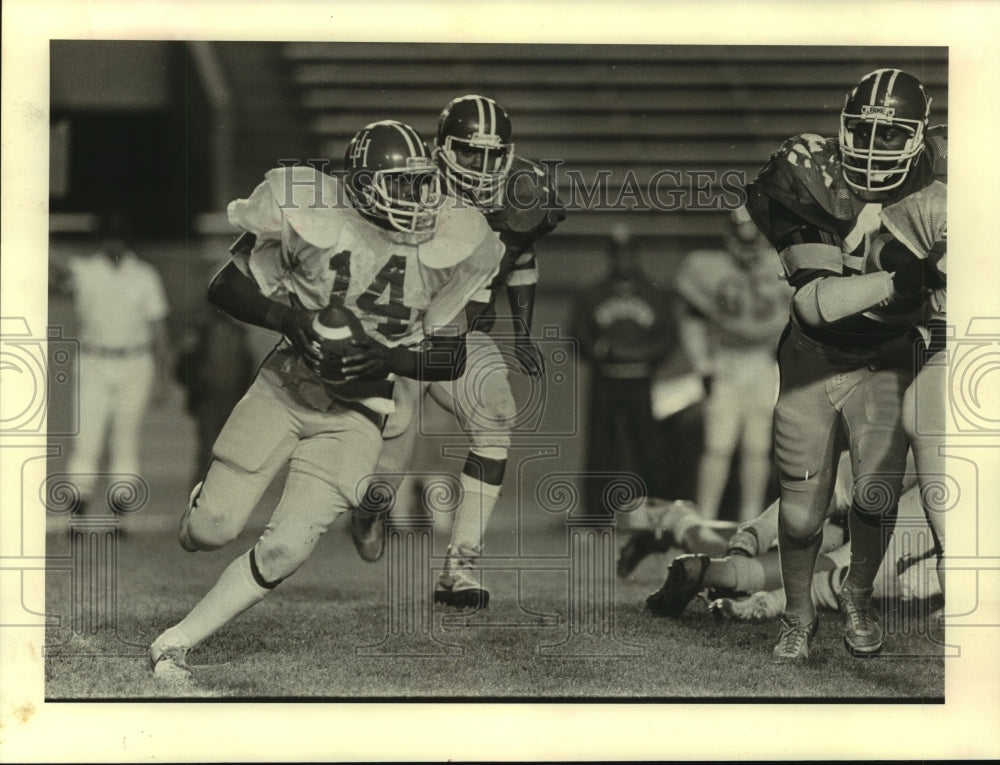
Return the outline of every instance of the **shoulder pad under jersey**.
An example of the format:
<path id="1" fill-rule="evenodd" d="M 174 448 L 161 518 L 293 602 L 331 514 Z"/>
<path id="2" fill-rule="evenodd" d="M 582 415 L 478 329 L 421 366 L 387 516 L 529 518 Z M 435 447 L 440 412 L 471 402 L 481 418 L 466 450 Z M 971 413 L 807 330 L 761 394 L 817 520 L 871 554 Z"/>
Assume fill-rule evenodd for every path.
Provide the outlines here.
<path id="1" fill-rule="evenodd" d="M 947 125 L 938 125 L 928 129 L 925 139 L 926 150 L 930 156 L 932 164 L 931 171 L 933 180 L 947 183 L 947 166 L 948 146 Z"/>
<path id="2" fill-rule="evenodd" d="M 891 234 L 912 252 L 922 258 L 928 257 L 935 244 L 945 239 L 947 235 L 947 185 L 938 180 L 882 210 L 881 217 L 884 224 Z"/>
<path id="3" fill-rule="evenodd" d="M 343 228 L 355 215 L 337 179 L 308 166 L 274 168 L 265 174 L 265 179 L 247 199 L 239 199 L 230 203 L 227 209 L 230 222 L 236 227 L 252 233 L 259 239 L 279 239 L 285 222 L 291 226 L 303 240 L 317 247 L 324 248 L 335 245 Z"/>
<path id="4" fill-rule="evenodd" d="M 433 238 L 419 245 L 419 259 L 426 267 L 438 269 L 450 268 L 464 261 L 485 243 L 492 243 L 498 263 L 503 251 L 502 245 L 482 214 L 472 206 L 449 197 L 442 206 L 438 220 L 437 230 Z"/>
<path id="5" fill-rule="evenodd" d="M 565 209 L 558 200 L 556 190 L 549 184 L 555 180 L 549 178 L 545 167 L 540 164 L 516 155 L 512 162 L 504 198 L 504 208 L 497 212 L 488 214 L 487 218 L 491 227 L 497 232 L 531 233 L 536 239 L 554 229 L 566 216 Z"/>
<path id="6" fill-rule="evenodd" d="M 784 142 L 763 167 L 753 185 L 761 192 L 809 220 L 830 216 L 837 221 L 853 220 L 865 205 L 850 192 L 843 178 L 837 139 L 804 132 L 792 137 Z"/>

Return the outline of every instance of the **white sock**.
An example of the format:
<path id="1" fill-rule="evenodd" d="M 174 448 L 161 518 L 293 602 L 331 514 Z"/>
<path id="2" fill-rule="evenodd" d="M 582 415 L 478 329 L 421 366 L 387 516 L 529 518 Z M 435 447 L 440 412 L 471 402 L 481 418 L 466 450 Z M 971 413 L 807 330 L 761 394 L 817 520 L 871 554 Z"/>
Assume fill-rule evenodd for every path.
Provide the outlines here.
<path id="1" fill-rule="evenodd" d="M 499 497 L 501 487 L 485 483 L 463 473 L 459 478 L 464 492 L 462 500 L 456 510 L 449 546 L 458 550 L 473 550 L 477 554 L 482 551 L 484 534 Z"/>
<path id="2" fill-rule="evenodd" d="M 155 640 L 155 644 L 165 646 L 194 647 L 236 617 L 263 599 L 271 590 L 258 583 L 252 574 L 249 552 L 232 561 L 212 588 L 181 622 L 167 630 Z"/>

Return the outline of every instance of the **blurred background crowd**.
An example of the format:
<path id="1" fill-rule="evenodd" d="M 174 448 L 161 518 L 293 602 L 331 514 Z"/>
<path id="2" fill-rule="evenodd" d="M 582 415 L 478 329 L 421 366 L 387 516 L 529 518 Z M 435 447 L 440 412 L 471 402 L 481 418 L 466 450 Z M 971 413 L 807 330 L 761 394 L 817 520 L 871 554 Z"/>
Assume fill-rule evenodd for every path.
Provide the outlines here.
<path id="1" fill-rule="evenodd" d="M 549 167 L 569 217 L 537 246 L 540 278 L 534 334 L 545 328 L 581 344 L 574 400 L 553 405 L 575 407 L 582 430 L 559 441 L 565 470 L 628 470 L 641 473 L 655 495 L 696 500 L 707 515 L 732 520 L 755 513 L 776 495 L 766 431 L 751 438 L 721 396 L 739 397 L 753 383 L 758 400 L 772 397 L 771 357 L 747 380 L 745 347 L 723 314 L 742 311 L 731 288 L 708 290 L 691 282 L 714 258 L 727 257 L 781 298 L 778 260 L 750 236 L 741 240 L 738 191 L 786 137 L 803 131 L 834 134 L 846 84 L 881 66 L 901 67 L 920 77 L 933 97 L 934 122 L 947 123 L 947 48 L 916 48 L 196 42 L 54 40 L 51 44 L 50 271 L 49 324 L 78 339 L 88 329 L 65 265 L 116 245 L 152 267 L 163 298 L 161 310 L 131 318 L 153 322 L 140 344 L 155 348 L 155 380 L 163 389 L 151 391 L 139 446 L 145 470 L 181 502 L 194 476 L 204 469 L 211 440 L 276 337 L 229 320 L 206 303 L 206 283 L 225 261 L 234 233 L 224 216 L 227 202 L 248 195 L 271 167 L 299 162 L 338 170 L 348 138 L 368 122 L 391 117 L 411 124 L 429 141 L 442 106 L 457 95 L 481 92 L 504 106 L 511 117 L 516 152 Z M 638 375 L 625 386 L 608 368 L 586 312 L 621 279 L 649 286 L 662 314 Z M 49 400 L 50 430 L 61 433 L 80 413 L 72 396 Z M 781 320 L 762 344 L 774 348 Z M 57 463 L 73 449 L 67 437 Z M 113 313 L 113 292 L 102 308 Z"/>

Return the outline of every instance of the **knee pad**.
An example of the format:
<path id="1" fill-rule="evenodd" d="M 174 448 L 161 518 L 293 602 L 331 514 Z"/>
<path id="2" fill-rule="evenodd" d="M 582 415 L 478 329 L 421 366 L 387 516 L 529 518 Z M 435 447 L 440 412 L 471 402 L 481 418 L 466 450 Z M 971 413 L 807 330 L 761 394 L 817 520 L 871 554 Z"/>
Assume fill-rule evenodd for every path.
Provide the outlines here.
<path id="1" fill-rule="evenodd" d="M 255 581 L 261 586 L 268 589 L 273 589 L 297 570 L 305 561 L 309 557 L 307 552 L 304 557 L 296 554 L 280 541 L 265 542 L 266 538 L 262 538 L 251 551 L 251 567 Z"/>
<path id="2" fill-rule="evenodd" d="M 815 530 L 813 526 L 807 519 L 801 518 L 792 518 L 787 520 L 782 520 L 779 527 L 780 531 L 780 538 L 789 542 L 796 547 L 807 547 L 815 543 L 821 539 L 822 530 Z"/>
<path id="3" fill-rule="evenodd" d="M 205 482 L 201 482 L 193 490 L 189 500 L 189 507 L 183 532 L 199 550 L 213 550 L 223 547 L 236 539 L 243 529 L 243 517 L 233 513 L 228 505 L 207 501 L 202 492 Z M 241 480 L 242 473 L 221 462 L 216 462 L 213 466 L 215 471 L 213 478 L 222 477 L 224 483 L 238 484 Z"/>
<path id="4" fill-rule="evenodd" d="M 821 536 L 832 489 L 830 471 L 819 471 L 802 478 L 796 478 L 780 473 L 781 499 L 778 508 L 778 526 L 781 534 L 796 544 L 808 544 L 814 542 L 817 536 Z"/>
<path id="5" fill-rule="evenodd" d="M 902 473 L 887 472 L 885 473 L 859 475 L 855 480 L 852 495 L 852 510 L 859 513 L 863 516 L 872 516 L 878 518 L 895 512 L 900 498 L 903 477 Z"/>
<path id="6" fill-rule="evenodd" d="M 821 475 L 816 475 L 806 479 L 795 480 L 783 475 L 781 479 L 781 498 L 779 506 L 779 527 L 780 535 L 797 545 L 811 544 L 817 537 L 821 536 L 829 498 L 825 496 L 820 483 L 822 479 Z"/>

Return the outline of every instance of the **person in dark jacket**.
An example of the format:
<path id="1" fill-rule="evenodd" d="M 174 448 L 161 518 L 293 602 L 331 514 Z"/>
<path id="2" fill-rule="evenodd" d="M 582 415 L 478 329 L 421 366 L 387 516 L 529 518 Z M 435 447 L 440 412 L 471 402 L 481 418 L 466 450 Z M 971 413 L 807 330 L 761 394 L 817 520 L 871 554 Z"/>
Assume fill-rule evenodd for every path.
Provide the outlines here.
<path id="1" fill-rule="evenodd" d="M 592 371 L 589 406 L 587 446 L 585 462 L 588 475 L 584 495 L 587 512 L 593 514 L 614 512 L 608 494 L 610 472 L 619 467 L 619 458 L 625 450 L 631 451 L 649 496 L 662 496 L 664 470 L 657 444 L 657 429 L 651 406 L 651 384 L 657 368 L 675 348 L 677 340 L 673 319 L 674 303 L 671 293 L 658 285 L 640 270 L 638 250 L 628 228 L 621 226 L 613 229 L 608 252 L 612 270 L 605 279 L 584 293 L 575 308 L 574 334 L 579 343 L 582 358 L 590 363 Z M 619 423 L 626 442 L 620 444 Z"/>

